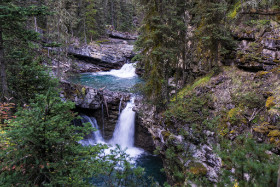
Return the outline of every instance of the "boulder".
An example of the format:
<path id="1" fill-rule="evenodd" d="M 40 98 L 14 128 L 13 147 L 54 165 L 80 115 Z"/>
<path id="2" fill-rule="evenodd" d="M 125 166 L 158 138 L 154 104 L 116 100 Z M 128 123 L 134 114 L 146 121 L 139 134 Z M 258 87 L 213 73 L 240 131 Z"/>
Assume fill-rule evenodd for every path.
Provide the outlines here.
<path id="1" fill-rule="evenodd" d="M 114 30 L 107 30 L 107 35 L 108 33 L 109 37 L 114 38 L 128 40 L 136 40 L 137 38 L 137 36 L 135 35 L 133 35 L 127 32 L 122 32 Z"/>

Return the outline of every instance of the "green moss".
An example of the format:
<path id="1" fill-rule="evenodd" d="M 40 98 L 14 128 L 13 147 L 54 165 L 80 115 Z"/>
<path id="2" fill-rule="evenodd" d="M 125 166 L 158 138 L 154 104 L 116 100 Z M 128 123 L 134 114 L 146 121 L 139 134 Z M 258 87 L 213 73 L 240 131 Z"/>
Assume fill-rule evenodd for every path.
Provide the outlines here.
<path id="1" fill-rule="evenodd" d="M 268 132 L 269 130 L 267 126 L 261 125 L 259 126 L 258 126 L 252 129 L 256 132 L 261 133 L 263 134 Z"/>
<path id="2" fill-rule="evenodd" d="M 192 174 L 197 175 L 201 175 L 203 176 L 207 174 L 207 169 L 203 164 L 196 162 L 192 162 L 191 164 L 190 162 L 189 168 L 190 168 L 189 170 Z"/>
<path id="3" fill-rule="evenodd" d="M 169 104 L 168 109 L 165 111 L 164 116 L 165 116 L 167 120 L 172 118 L 174 117 L 178 119 L 187 123 L 195 123 L 200 124 L 208 117 L 209 113 L 209 106 L 211 106 L 212 99 L 209 95 L 205 95 L 197 96 L 194 94 L 189 95 L 189 96 L 179 100 L 177 100 Z"/>
<path id="4" fill-rule="evenodd" d="M 259 71 L 256 75 L 256 77 L 262 77 L 270 72 L 263 71 Z"/>
<path id="5" fill-rule="evenodd" d="M 238 12 L 241 7 L 241 3 L 239 0 L 234 6 L 233 10 L 229 12 L 231 13 L 228 14 L 228 17 L 232 19 L 236 18 Z"/>
<path id="6" fill-rule="evenodd" d="M 240 109 L 238 108 L 235 108 L 231 109 L 228 113 L 228 118 L 230 119 L 235 118 L 235 117 L 238 113 Z"/>
<path id="7" fill-rule="evenodd" d="M 164 139 L 165 140 L 166 140 L 170 137 L 171 133 L 168 131 L 162 131 L 161 133 Z"/>
<path id="8" fill-rule="evenodd" d="M 266 108 L 270 109 L 272 107 L 276 105 L 274 101 L 276 99 L 272 96 L 268 98 L 266 102 L 266 106 L 265 104 Z"/>
<path id="9" fill-rule="evenodd" d="M 189 85 L 188 85 L 181 90 L 177 95 L 177 99 L 181 99 L 185 96 L 190 94 L 192 90 L 193 91 L 195 88 L 205 85 L 209 82 L 212 76 L 212 74 L 208 74 L 207 76 L 200 78 L 197 79 L 193 84 Z M 171 99 L 171 103 L 172 102 L 176 101 L 176 96 L 175 96 Z"/>
<path id="10" fill-rule="evenodd" d="M 106 39 L 102 40 L 100 40 L 94 41 L 98 44 L 102 44 L 103 43 L 110 42 L 110 40 Z"/>
<path id="11" fill-rule="evenodd" d="M 84 87 L 82 87 L 81 91 L 83 95 L 86 95 L 86 88 Z"/>
<path id="12" fill-rule="evenodd" d="M 242 93 L 242 90 L 241 90 L 236 93 L 232 94 L 232 99 L 235 105 L 238 106 L 242 106 L 247 107 L 251 109 L 258 108 L 265 105 L 265 100 L 262 95 L 254 92 L 251 91 L 253 90 L 247 91 Z"/>
<path id="13" fill-rule="evenodd" d="M 278 130 L 273 130 L 269 132 L 268 136 L 271 137 L 280 137 L 280 131 Z"/>

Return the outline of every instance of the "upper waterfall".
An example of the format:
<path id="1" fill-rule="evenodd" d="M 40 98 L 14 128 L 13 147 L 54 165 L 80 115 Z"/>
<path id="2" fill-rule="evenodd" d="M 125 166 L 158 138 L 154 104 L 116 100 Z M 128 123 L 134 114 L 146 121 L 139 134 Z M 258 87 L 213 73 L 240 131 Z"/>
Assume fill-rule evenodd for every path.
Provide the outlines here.
<path id="1" fill-rule="evenodd" d="M 110 75 L 121 78 L 132 78 L 138 75 L 135 72 L 136 68 L 133 66 L 136 64 L 131 63 L 129 64 L 124 64 L 121 69 L 117 70 L 112 70 L 108 72 L 99 72 L 94 74 L 99 75 Z"/>

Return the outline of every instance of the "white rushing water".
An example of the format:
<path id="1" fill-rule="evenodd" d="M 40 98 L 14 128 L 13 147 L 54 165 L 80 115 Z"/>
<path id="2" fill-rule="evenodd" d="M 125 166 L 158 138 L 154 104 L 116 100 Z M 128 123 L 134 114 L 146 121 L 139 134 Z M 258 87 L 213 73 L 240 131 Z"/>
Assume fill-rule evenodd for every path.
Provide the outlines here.
<path id="1" fill-rule="evenodd" d="M 138 75 L 135 72 L 136 68 L 133 66 L 136 64 L 131 63 L 129 64 L 124 64 L 121 69 L 117 70 L 112 70 L 108 72 L 101 72 L 95 73 L 93 74 L 100 75 L 110 75 L 121 78 L 132 78 Z"/>
<path id="2" fill-rule="evenodd" d="M 85 115 L 82 114 L 81 116 L 82 118 L 82 123 L 89 123 L 87 122 L 91 123 L 92 127 L 96 129 L 96 130 L 85 137 L 85 139 L 81 140 L 80 143 L 85 146 L 94 145 L 97 143 L 105 143 L 105 142 L 99 130 L 97 122 L 95 118 L 93 117 L 89 117 Z"/>
<path id="3" fill-rule="evenodd" d="M 125 108 L 121 113 L 118 120 L 113 136 L 113 137 L 110 141 L 111 144 L 117 144 L 124 148 L 128 147 L 133 147 L 134 143 L 134 139 L 135 123 L 135 112 L 132 110 L 134 106 L 134 98 L 132 98 Z"/>
<path id="4" fill-rule="evenodd" d="M 98 143 L 108 144 L 110 148 L 104 152 L 107 154 L 110 154 L 110 150 L 115 148 L 117 144 L 118 145 L 119 145 L 121 149 L 125 151 L 130 157 L 135 158 L 144 153 L 144 150 L 136 147 L 134 147 L 135 122 L 135 112 L 133 111 L 134 103 L 134 98 L 132 97 L 130 101 L 131 102 L 128 102 L 126 106 L 121 112 L 117 123 L 113 134 L 113 138 L 107 142 L 106 143 L 102 137 L 101 132 L 98 128 L 97 120 L 93 117 L 89 117 L 84 115 L 81 115 L 83 123 L 90 122 L 95 129 L 97 129 L 97 131 L 93 132 L 86 137 L 85 138 L 85 139 L 80 141 L 81 145 L 87 146 L 94 145 Z"/>
<path id="5" fill-rule="evenodd" d="M 132 157 L 136 157 L 145 152 L 143 151 L 145 150 L 135 147 L 134 146 L 135 123 L 135 113 L 133 110 L 134 105 L 135 107 L 134 101 L 134 97 L 132 97 L 130 101 L 122 111 L 120 114 L 119 118 L 114 131 L 113 137 L 109 142 L 110 144 L 115 145 L 119 145 L 122 149 L 126 149 L 126 153 L 130 155 Z"/>

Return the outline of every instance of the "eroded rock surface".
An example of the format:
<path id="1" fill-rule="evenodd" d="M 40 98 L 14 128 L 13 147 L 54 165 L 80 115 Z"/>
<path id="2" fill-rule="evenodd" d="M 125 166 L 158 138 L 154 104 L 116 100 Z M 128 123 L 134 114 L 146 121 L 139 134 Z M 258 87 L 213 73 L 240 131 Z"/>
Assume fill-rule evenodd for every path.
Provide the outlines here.
<path id="1" fill-rule="evenodd" d="M 100 44 L 91 44 L 84 46 L 70 46 L 68 49 L 68 53 L 73 56 L 79 60 L 95 65 L 99 67 L 100 68 L 96 70 L 106 71 L 112 69 L 117 69 L 121 68 L 123 64 L 129 61 L 135 54 L 133 51 L 133 45 L 131 45 L 127 42 L 123 40 L 111 39 L 110 40 L 103 42 Z"/>
<path id="2" fill-rule="evenodd" d="M 265 70 L 271 70 L 276 66 L 280 64 L 280 50 L 279 52 L 280 46 L 280 25 L 272 20 L 270 24 L 266 25 L 261 28 L 255 27 L 244 27 L 240 26 L 238 29 L 233 29 L 233 34 L 236 40 L 240 41 L 239 42 L 237 50 L 237 54 L 235 59 L 237 66 L 245 70 L 255 72 Z"/>

